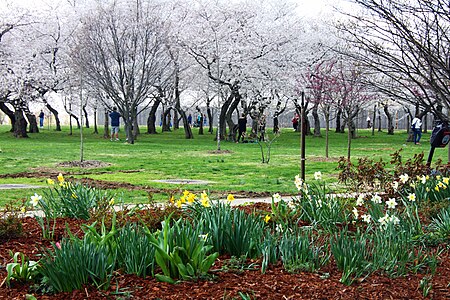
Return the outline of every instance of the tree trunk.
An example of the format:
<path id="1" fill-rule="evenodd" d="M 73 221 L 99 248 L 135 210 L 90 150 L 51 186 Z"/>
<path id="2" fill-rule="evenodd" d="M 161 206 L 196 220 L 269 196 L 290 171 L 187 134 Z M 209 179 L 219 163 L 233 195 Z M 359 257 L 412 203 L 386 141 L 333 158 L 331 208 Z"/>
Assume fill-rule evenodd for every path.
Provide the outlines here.
<path id="1" fill-rule="evenodd" d="M 110 138 L 109 121 L 109 116 L 108 111 L 105 106 L 104 119 L 104 132 L 103 137 L 106 139 Z"/>
<path id="2" fill-rule="evenodd" d="M 381 115 L 379 111 L 378 112 L 378 132 L 381 132 L 382 131 L 381 120 Z"/>
<path id="3" fill-rule="evenodd" d="M 278 114 L 275 114 L 273 118 L 273 133 L 279 133 L 280 130 L 279 125 L 279 121 Z"/>
<path id="4" fill-rule="evenodd" d="M 13 135 L 14 133 L 14 137 L 19 138 L 26 138 L 30 137 L 27 134 L 27 122 L 21 109 L 17 109 L 14 113 L 15 119 L 16 120 Z"/>
<path id="5" fill-rule="evenodd" d="M 179 123 L 178 110 L 176 109 L 174 110 L 173 121 L 173 129 L 175 130 L 179 129 Z"/>
<path id="6" fill-rule="evenodd" d="M 226 115 L 230 105 L 232 101 L 234 96 L 232 92 L 230 95 L 224 103 L 221 108 L 219 120 L 220 128 L 220 140 L 224 140 L 224 139 L 226 135 Z M 217 138 L 216 136 L 215 140 Z"/>
<path id="7" fill-rule="evenodd" d="M 213 124 L 214 117 L 213 119 L 213 114 L 209 105 L 209 102 L 207 105 L 207 112 L 209 128 L 208 131 L 209 133 L 213 133 L 214 131 L 213 127 L 214 123 Z"/>
<path id="8" fill-rule="evenodd" d="M 162 121 L 162 132 L 169 131 L 169 132 L 171 131 L 170 127 L 171 121 L 171 114 L 170 116 L 171 107 L 163 112 Z"/>
<path id="9" fill-rule="evenodd" d="M 230 106 L 228 110 L 226 115 L 226 119 L 229 130 L 229 140 L 233 141 L 234 143 L 236 140 L 236 131 L 237 127 L 235 123 L 234 123 L 232 119 L 232 115 L 235 111 L 238 105 L 241 100 L 241 97 L 238 90 L 236 88 L 234 92 L 234 100 Z"/>
<path id="10" fill-rule="evenodd" d="M 375 129 L 376 113 L 376 104 L 374 107 L 373 116 L 372 121 L 373 119 L 372 130 L 372 136 L 374 136 Z"/>
<path id="11" fill-rule="evenodd" d="M 181 107 L 180 99 L 179 82 L 179 77 L 178 66 L 176 67 L 175 80 L 175 107 L 177 111 L 173 115 L 177 115 L 176 113 L 178 112 L 181 116 L 183 123 L 185 134 L 185 138 L 188 139 L 193 139 L 194 137 L 192 133 L 192 129 L 189 123 L 188 122 L 187 117 L 185 112 Z M 203 118 L 202 117 L 201 122 L 203 122 Z M 177 123 L 178 121 L 178 116 L 177 118 Z"/>
<path id="12" fill-rule="evenodd" d="M 384 105 L 383 108 L 383 109 L 388 121 L 388 127 L 387 125 L 388 131 L 388 135 L 393 135 L 394 133 L 393 117 L 392 116 L 390 112 L 389 113 L 388 105 Z"/>
<path id="13" fill-rule="evenodd" d="M 347 139 L 348 137 L 347 144 L 347 158 L 348 162 L 350 162 L 351 154 L 351 149 L 352 131 L 352 122 L 349 120 L 347 120 L 348 128 L 348 134 Z"/>
<path id="14" fill-rule="evenodd" d="M 48 102 L 44 100 L 44 102 L 48 110 L 53 114 L 55 118 L 55 122 L 56 126 L 55 131 L 61 131 L 61 127 L 60 120 L 58 114 L 59 114 L 57 110 L 52 107 Z"/>
<path id="15" fill-rule="evenodd" d="M 320 119 L 319 117 L 318 110 L 318 104 L 315 104 L 312 110 L 312 114 L 314 121 L 314 137 L 321 137 Z"/>
<path id="16" fill-rule="evenodd" d="M 341 122 L 342 110 L 343 109 L 339 108 L 336 115 L 336 128 L 335 132 L 338 133 L 343 133 Z"/>
<path id="17" fill-rule="evenodd" d="M 329 136 L 330 122 L 330 118 L 329 107 L 328 107 L 326 112 L 325 113 L 326 132 L 325 141 L 325 157 L 328 158 L 329 158 Z"/>
<path id="18" fill-rule="evenodd" d="M 26 118 L 28 119 L 29 127 L 29 133 L 39 133 L 39 128 L 37 123 L 36 116 L 30 112 L 25 112 Z"/>
<path id="19" fill-rule="evenodd" d="M 11 124 L 11 128 L 10 132 L 14 132 L 15 128 L 16 119 L 15 116 L 14 111 L 10 110 L 8 106 L 3 102 L 0 101 L 0 110 L 8 116 L 10 120 Z"/>
<path id="20" fill-rule="evenodd" d="M 83 111 L 85 118 L 84 117 L 85 124 L 85 128 L 90 128 L 89 122 L 88 115 L 86 108 L 86 105 L 83 106 Z"/>
<path id="21" fill-rule="evenodd" d="M 97 117 L 97 109 L 95 106 L 93 114 L 94 120 L 94 132 L 92 133 L 97 134 L 98 134 L 98 130 Z"/>
<path id="22" fill-rule="evenodd" d="M 149 115 L 147 119 L 147 133 L 150 134 L 155 134 L 157 133 L 156 128 L 156 113 L 160 104 L 161 104 L 161 100 L 158 96 L 158 98 L 156 98 L 150 110 Z"/>

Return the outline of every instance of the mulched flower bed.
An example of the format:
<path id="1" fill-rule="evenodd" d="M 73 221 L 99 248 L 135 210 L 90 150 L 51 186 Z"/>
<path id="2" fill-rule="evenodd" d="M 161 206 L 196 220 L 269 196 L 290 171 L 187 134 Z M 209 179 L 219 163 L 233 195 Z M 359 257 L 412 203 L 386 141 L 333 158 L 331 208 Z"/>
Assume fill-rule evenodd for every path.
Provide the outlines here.
<path id="1" fill-rule="evenodd" d="M 265 274 L 261 274 L 259 268 L 252 269 L 244 266 L 259 265 L 259 261 L 247 261 L 239 267 L 231 267 L 232 258 L 221 256 L 214 265 L 209 273 L 211 277 L 194 282 L 183 282 L 174 285 L 160 282 L 150 277 L 143 279 L 133 275 L 127 275 L 117 274 L 112 282 L 112 286 L 106 291 L 98 291 L 92 286 L 86 286 L 82 289 L 71 293 L 61 293 L 54 295 L 41 295 L 33 292 L 30 285 L 14 282 L 10 289 L 4 283 L 0 288 L 0 299 L 25 299 L 25 294 L 33 294 L 38 299 L 128 299 L 167 299 L 242 299 L 239 292 L 254 299 L 450 299 L 450 256 L 448 250 L 442 254 L 440 263 L 436 273 L 431 280 L 432 288 L 427 298 L 423 298 L 423 291 L 419 284 L 425 275 L 421 274 L 392 279 L 378 274 L 374 274 L 350 286 L 346 286 L 339 282 L 341 274 L 333 262 L 316 273 L 303 272 L 296 274 L 287 273 L 281 265 L 271 266 Z M 0 241 L 0 283 L 6 278 L 6 264 L 12 261 L 8 251 L 16 252 L 20 251 L 32 260 L 38 260 L 42 248 L 50 247 L 51 242 L 42 240 L 41 230 L 35 219 L 27 217 L 23 219 L 23 236 Z M 64 218 L 58 220 L 55 235 L 57 241 L 63 237 L 67 223 L 73 234 L 81 235 L 82 231 L 80 227 L 83 221 Z M 263 204 L 257 204 L 258 209 L 264 209 Z M 246 210 L 252 209 L 248 206 Z"/>

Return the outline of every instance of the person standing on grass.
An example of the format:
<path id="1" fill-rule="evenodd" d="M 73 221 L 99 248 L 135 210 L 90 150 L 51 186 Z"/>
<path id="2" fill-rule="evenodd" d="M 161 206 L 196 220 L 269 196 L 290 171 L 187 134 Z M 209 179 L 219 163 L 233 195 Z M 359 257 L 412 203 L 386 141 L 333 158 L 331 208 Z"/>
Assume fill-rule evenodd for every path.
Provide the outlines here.
<path id="1" fill-rule="evenodd" d="M 39 116 L 40 124 L 40 128 L 42 129 L 44 125 L 44 119 L 45 115 L 43 111 L 44 110 L 41 110 Z"/>
<path id="2" fill-rule="evenodd" d="M 420 145 L 421 134 L 421 130 L 422 122 L 418 117 L 418 115 L 416 115 L 411 124 L 411 128 L 413 131 L 413 136 L 414 144 L 419 145 Z"/>
<path id="3" fill-rule="evenodd" d="M 246 115 L 245 116 L 244 112 L 238 120 L 238 132 L 239 132 L 237 141 L 236 142 L 236 143 L 240 143 L 239 142 L 242 136 L 242 143 L 244 140 L 246 130 L 246 126 L 247 122 Z"/>
<path id="4" fill-rule="evenodd" d="M 113 111 L 109 114 L 111 121 L 111 140 L 112 142 L 114 138 L 114 136 L 116 141 L 119 141 L 119 136 L 118 136 L 120 124 L 120 117 L 121 117 L 120 113 L 117 112 L 117 107 L 113 107 Z"/>

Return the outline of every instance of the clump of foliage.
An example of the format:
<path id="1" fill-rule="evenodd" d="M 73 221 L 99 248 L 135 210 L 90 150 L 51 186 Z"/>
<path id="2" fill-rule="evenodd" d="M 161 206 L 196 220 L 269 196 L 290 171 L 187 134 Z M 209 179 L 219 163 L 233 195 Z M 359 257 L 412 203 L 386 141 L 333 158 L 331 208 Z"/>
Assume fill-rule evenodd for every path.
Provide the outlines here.
<path id="1" fill-rule="evenodd" d="M 26 213 L 26 209 L 25 200 L 17 200 L 6 204 L 3 209 L 0 210 L 0 240 L 5 240 L 17 237 L 22 235 L 23 231 L 22 218 L 24 213 Z"/>

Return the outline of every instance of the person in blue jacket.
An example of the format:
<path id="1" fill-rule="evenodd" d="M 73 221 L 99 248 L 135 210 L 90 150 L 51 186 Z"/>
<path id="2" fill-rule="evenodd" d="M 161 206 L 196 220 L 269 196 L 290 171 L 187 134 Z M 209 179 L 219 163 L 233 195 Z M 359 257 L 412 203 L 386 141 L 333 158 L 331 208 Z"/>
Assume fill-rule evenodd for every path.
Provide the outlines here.
<path id="1" fill-rule="evenodd" d="M 113 107 L 113 111 L 109 114 L 111 121 L 111 141 L 115 140 L 114 139 L 114 136 L 116 141 L 119 141 L 119 136 L 120 118 L 121 117 L 120 113 L 117 112 L 117 107 Z"/>

